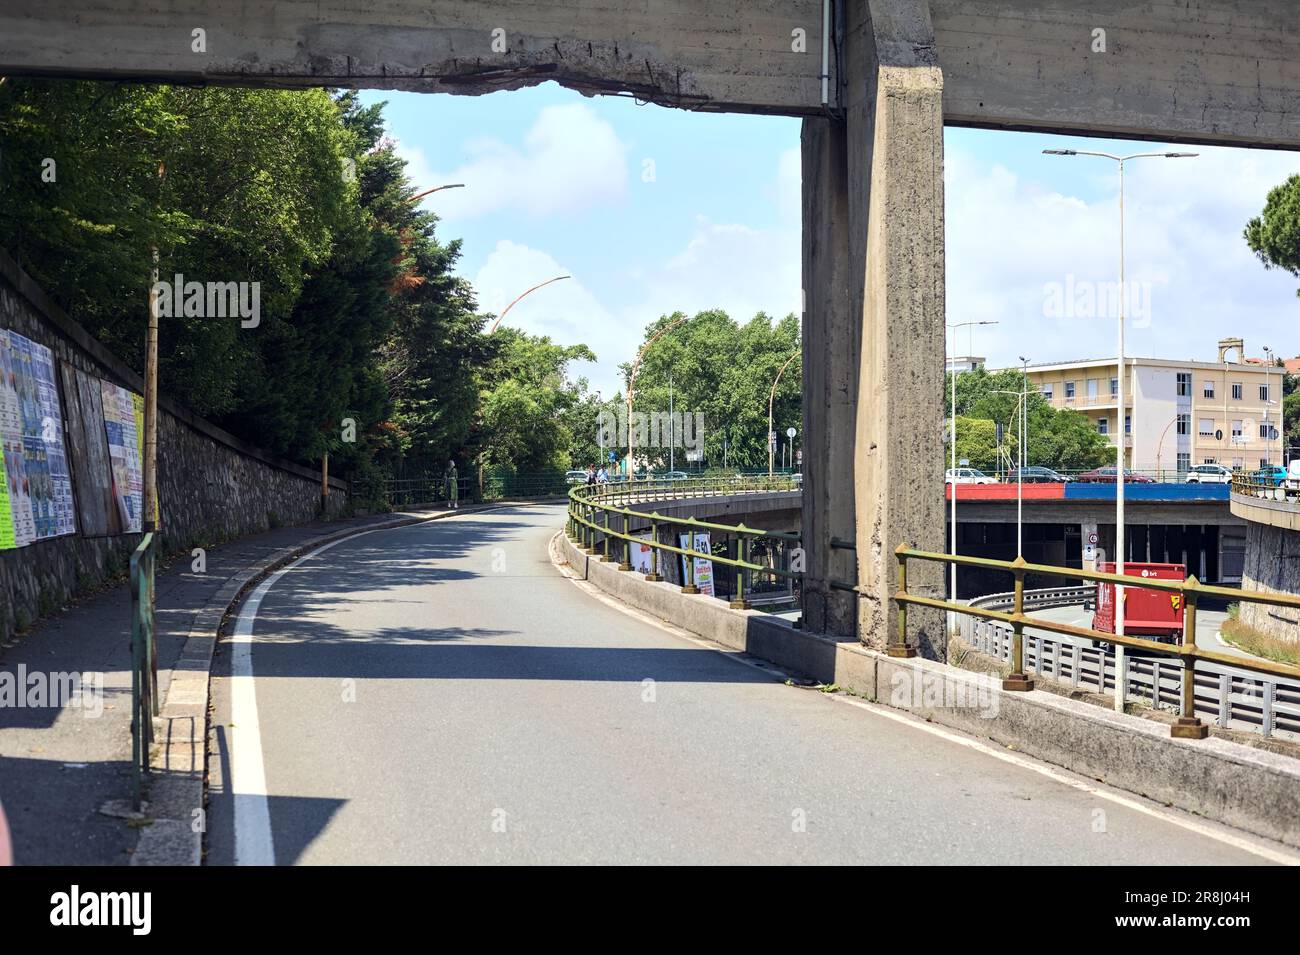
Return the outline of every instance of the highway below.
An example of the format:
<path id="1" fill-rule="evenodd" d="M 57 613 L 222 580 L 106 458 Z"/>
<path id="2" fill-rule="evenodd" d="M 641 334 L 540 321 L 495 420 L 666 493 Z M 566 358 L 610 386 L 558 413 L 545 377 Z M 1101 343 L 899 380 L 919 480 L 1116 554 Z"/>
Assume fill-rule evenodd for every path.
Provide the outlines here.
<path id="1" fill-rule="evenodd" d="M 214 665 L 206 864 L 568 863 L 1141 864 L 1258 864 L 1287 858 L 1277 846 L 1156 805 L 856 699 L 785 685 L 784 677 L 621 610 L 553 566 L 547 545 L 564 519 L 559 506 L 503 508 L 353 537 L 317 552 L 264 582 L 250 597 Z"/>

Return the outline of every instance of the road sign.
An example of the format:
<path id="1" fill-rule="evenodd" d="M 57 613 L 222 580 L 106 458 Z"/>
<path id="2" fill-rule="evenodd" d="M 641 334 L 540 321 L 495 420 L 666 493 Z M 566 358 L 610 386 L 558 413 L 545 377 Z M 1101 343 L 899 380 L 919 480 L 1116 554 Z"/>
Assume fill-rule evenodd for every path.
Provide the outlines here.
<path id="1" fill-rule="evenodd" d="M 796 461 L 801 464 L 802 460 L 802 449 L 796 450 Z"/>
<path id="2" fill-rule="evenodd" d="M 797 432 L 795 428 L 791 427 L 787 429 L 786 434 L 788 438 L 794 438 Z"/>
<path id="3" fill-rule="evenodd" d="M 1097 533 L 1090 533 L 1088 536 L 1088 543 L 1091 545 L 1095 545 L 1099 542 L 1099 538 Z"/>
<path id="4" fill-rule="evenodd" d="M 608 455 L 608 459 L 611 463 L 617 461 L 617 453 L 611 450 Z"/>

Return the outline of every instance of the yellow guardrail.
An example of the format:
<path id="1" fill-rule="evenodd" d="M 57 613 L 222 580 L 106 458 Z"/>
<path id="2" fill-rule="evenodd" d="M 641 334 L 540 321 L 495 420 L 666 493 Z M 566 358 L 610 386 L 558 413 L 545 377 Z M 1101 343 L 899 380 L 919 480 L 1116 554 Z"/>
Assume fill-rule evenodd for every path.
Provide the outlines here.
<path id="1" fill-rule="evenodd" d="M 1300 667 L 1252 657 L 1237 656 L 1198 647 L 1195 643 L 1198 601 L 1207 597 L 1300 610 L 1300 597 L 1277 593 L 1267 593 L 1201 584 L 1194 575 L 1182 581 L 1161 580 L 1028 563 L 1021 558 L 1010 561 L 927 552 L 900 545 L 897 550 L 899 588 L 894 597 L 899 609 L 896 637 L 886 648 L 891 656 L 912 656 L 915 652 L 907 643 L 907 606 L 918 606 L 934 608 L 1010 624 L 1013 630 L 1012 673 L 1003 681 L 1004 690 L 1030 690 L 1034 685 L 1025 672 L 1023 630 L 1026 625 L 1055 633 L 1086 638 L 1182 658 L 1183 663 L 1180 714 L 1170 733 L 1179 738 L 1204 738 L 1209 730 L 1194 714 L 1195 661 L 1211 661 L 1261 673 L 1300 679 Z M 1115 584 L 1181 595 L 1184 607 L 1183 640 L 1176 645 L 1125 635 L 1120 635 L 1028 616 L 1024 612 L 1024 581 L 1028 574 Z M 909 593 L 907 583 L 907 561 L 916 560 L 1005 571 L 1012 574 L 1015 582 L 1013 610 L 1009 613 Z"/>
<path id="2" fill-rule="evenodd" d="M 1249 474 L 1234 474 L 1231 485 L 1232 493 L 1244 496 L 1296 504 L 1300 504 L 1300 483 L 1290 479 L 1284 479 L 1280 482 L 1262 481 Z"/>
<path id="3" fill-rule="evenodd" d="M 747 576 L 769 576 L 800 580 L 803 574 L 755 563 L 747 559 L 753 539 L 766 539 L 799 545 L 800 534 L 765 531 L 758 528 L 681 518 L 635 509 L 631 506 L 691 497 L 728 496 L 749 493 L 798 491 L 800 482 L 790 477 L 740 477 L 676 480 L 645 480 L 574 486 L 569 492 L 567 531 L 571 540 L 605 561 L 612 561 L 611 542 L 622 543 L 622 558 L 618 569 L 630 572 L 632 544 L 651 547 L 651 570 L 647 580 L 660 580 L 660 553 L 707 560 L 737 569 L 736 595 L 729 605 L 736 609 L 748 609 L 745 589 Z M 738 541 L 739 559 L 662 543 L 657 539 L 660 525 L 679 527 L 685 530 L 733 534 Z M 687 559 L 684 593 L 700 593 L 695 581 L 694 559 Z M 651 531 L 649 539 L 634 536 L 629 530 L 632 520 L 648 521 Z"/>

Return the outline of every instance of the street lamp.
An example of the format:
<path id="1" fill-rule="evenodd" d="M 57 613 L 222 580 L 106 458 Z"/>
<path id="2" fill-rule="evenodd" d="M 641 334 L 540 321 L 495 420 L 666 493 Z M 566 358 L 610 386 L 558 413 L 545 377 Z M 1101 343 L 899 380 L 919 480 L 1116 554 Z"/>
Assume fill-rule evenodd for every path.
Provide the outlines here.
<path id="1" fill-rule="evenodd" d="M 1116 551 L 1115 568 L 1118 575 L 1124 577 L 1126 560 L 1124 521 L 1125 487 L 1125 446 L 1128 435 L 1124 426 L 1125 414 L 1125 315 L 1124 182 L 1124 163 L 1139 158 L 1191 158 L 1199 154 L 1183 152 L 1143 153 L 1120 156 L 1099 152 L 1064 149 L 1042 150 L 1045 155 L 1072 156 L 1089 156 L 1108 159 L 1117 163 L 1119 186 L 1119 277 L 1118 355 L 1117 366 L 1118 384 L 1117 391 L 1118 419 L 1116 450 L 1117 463 L 1116 482 Z M 1124 672 L 1124 647 L 1117 644 L 1115 648 L 1116 656 L 1116 672 L 1115 709 L 1122 712 L 1126 693 Z M 1125 599 L 1123 585 L 1116 585 L 1115 634 L 1122 637 L 1125 632 Z M 1137 460 L 1135 447 L 1133 459 Z"/>
<path id="2" fill-rule="evenodd" d="M 775 437 L 773 416 L 775 391 L 784 372 L 793 360 L 801 353 L 797 349 L 781 367 L 774 379 L 769 396 L 769 425 L 767 439 L 769 451 L 769 478 L 774 477 L 774 453 Z"/>
<path id="3" fill-rule="evenodd" d="M 1265 366 L 1265 393 L 1272 396 L 1268 367 L 1276 364 L 1276 357 L 1271 348 L 1264 345 L 1263 351 L 1267 359 Z M 1265 399 L 1264 419 L 1266 447 L 1272 442 L 1272 425 L 1269 418 L 1270 411 L 1268 406 L 1277 403 L 1270 397 Z M 1284 424 L 1285 420 L 1283 413 L 1279 411 L 1279 424 Z M 1279 446 L 1281 443 L 1281 431 L 1279 430 Z M 1278 461 L 1282 460 L 1281 454 Z"/>
<path id="4" fill-rule="evenodd" d="M 413 204 L 424 197 L 441 190 L 453 188 L 460 188 L 464 187 L 464 183 L 454 183 L 435 187 L 416 194 L 407 199 L 408 203 Z"/>
<path id="5" fill-rule="evenodd" d="M 562 275 L 547 280 L 528 289 L 507 305 L 498 316 L 489 330 L 488 334 L 493 334 L 510 309 L 520 300 L 532 292 L 545 286 L 561 280 L 572 278 L 568 275 Z"/>
<path id="6" fill-rule="evenodd" d="M 957 467 L 956 444 L 956 390 L 957 370 L 955 365 L 948 370 L 951 375 L 951 402 L 950 451 L 951 467 L 954 473 L 950 492 L 951 528 L 949 551 L 954 558 L 957 554 L 957 518 L 956 513 L 957 487 L 955 471 Z M 999 324 L 999 321 L 971 321 L 946 325 L 949 330 L 968 327 Z M 953 562 L 950 569 L 951 600 L 957 601 L 957 564 Z M 968 335 L 968 352 L 973 351 L 973 330 Z"/>

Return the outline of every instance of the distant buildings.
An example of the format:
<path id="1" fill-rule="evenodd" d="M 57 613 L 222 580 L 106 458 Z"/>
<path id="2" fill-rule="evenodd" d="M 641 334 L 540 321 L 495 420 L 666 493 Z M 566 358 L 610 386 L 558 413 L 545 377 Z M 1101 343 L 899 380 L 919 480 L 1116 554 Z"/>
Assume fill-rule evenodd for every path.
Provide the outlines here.
<path id="1" fill-rule="evenodd" d="M 967 356 L 954 356 L 946 358 L 946 372 L 959 374 L 964 372 L 976 370 L 984 365 L 985 361 L 985 357 Z"/>
<path id="2" fill-rule="evenodd" d="M 1283 368 L 1245 359 L 1242 339 L 1220 340 L 1218 361 L 1188 361 L 1142 358 L 1127 359 L 1125 407 L 1122 412 L 1118 405 L 1117 363 L 1114 358 L 1028 365 L 1029 382 L 1055 407 L 1074 409 L 1087 416 L 1099 432 L 1116 444 L 1121 439 L 1121 419 L 1127 466 L 1137 470 L 1185 471 L 1193 464 L 1219 463 L 1231 467 L 1255 468 L 1284 462 L 1282 427 Z"/>

